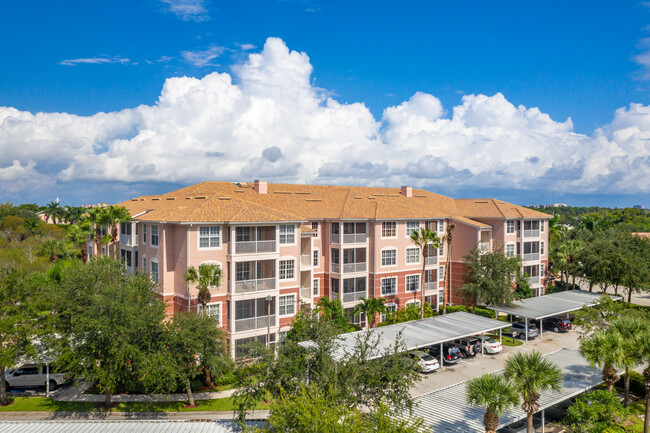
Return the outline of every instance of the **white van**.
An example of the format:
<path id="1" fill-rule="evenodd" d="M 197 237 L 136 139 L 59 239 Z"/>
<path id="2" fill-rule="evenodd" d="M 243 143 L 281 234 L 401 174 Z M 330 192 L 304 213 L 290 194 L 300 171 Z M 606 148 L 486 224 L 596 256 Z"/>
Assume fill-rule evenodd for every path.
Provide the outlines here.
<path id="1" fill-rule="evenodd" d="M 47 370 L 45 365 L 25 364 L 6 372 L 5 377 L 7 389 L 14 388 L 24 388 L 43 387 L 47 386 Z M 62 385 L 69 381 L 67 374 L 53 371 L 53 367 L 50 365 L 49 383 L 51 391 Z"/>

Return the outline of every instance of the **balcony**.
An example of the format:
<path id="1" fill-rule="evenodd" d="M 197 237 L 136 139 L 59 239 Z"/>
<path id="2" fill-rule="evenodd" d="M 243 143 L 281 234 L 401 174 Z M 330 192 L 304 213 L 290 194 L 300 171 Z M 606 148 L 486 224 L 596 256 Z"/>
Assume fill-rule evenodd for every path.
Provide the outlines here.
<path id="1" fill-rule="evenodd" d="M 539 284 L 540 282 L 540 277 L 538 276 L 528 277 L 529 283 L 529 284 L 533 285 L 534 284 Z"/>
<path id="2" fill-rule="evenodd" d="M 311 267 L 312 265 L 312 256 L 308 254 L 306 255 L 301 255 L 300 258 L 301 266 L 304 267 Z"/>
<path id="3" fill-rule="evenodd" d="M 367 243 L 368 236 L 367 233 L 357 233 L 355 234 L 344 234 L 343 237 L 343 243 Z"/>
<path id="4" fill-rule="evenodd" d="M 427 266 L 432 265 L 437 265 L 438 263 L 438 257 L 437 255 L 435 256 L 428 256 L 426 259 L 426 264 Z"/>
<path id="5" fill-rule="evenodd" d="M 538 229 L 532 229 L 530 230 L 524 230 L 524 238 L 539 238 L 540 234 L 540 230 Z"/>
<path id="6" fill-rule="evenodd" d="M 343 273 L 365 272 L 367 269 L 367 263 L 365 262 L 362 262 L 358 263 L 348 263 L 343 265 Z"/>
<path id="7" fill-rule="evenodd" d="M 425 283 L 425 291 L 433 291 L 438 290 L 438 282 L 429 282 Z"/>
<path id="8" fill-rule="evenodd" d="M 362 297 L 366 297 L 367 295 L 366 291 L 355 291 L 357 292 L 353 292 L 343 293 L 342 300 L 344 303 L 357 301 L 361 299 Z"/>
<path id="9" fill-rule="evenodd" d="M 523 260 L 526 261 L 534 261 L 539 260 L 540 256 L 540 254 L 538 253 L 526 253 L 524 254 L 523 255 Z"/>
<path id="10" fill-rule="evenodd" d="M 120 235 L 119 242 L 121 245 L 128 246 L 134 246 L 133 238 L 131 235 L 121 234 Z"/>
<path id="11" fill-rule="evenodd" d="M 491 251 L 491 242 L 481 242 L 478 244 L 479 250 L 480 251 L 485 253 Z"/>
<path id="12" fill-rule="evenodd" d="M 275 290 L 276 286 L 276 280 L 273 276 L 273 278 L 256 279 L 235 281 L 235 294 L 248 293 L 259 292 L 264 291 Z"/>
<path id="13" fill-rule="evenodd" d="M 235 242 L 235 254 L 245 254 L 268 253 L 273 253 L 277 251 L 276 246 L 276 240 L 263 240 L 261 241 L 243 241 Z"/>
<path id="14" fill-rule="evenodd" d="M 334 273 L 340 273 L 340 265 L 337 263 L 331 263 L 331 272 Z"/>
<path id="15" fill-rule="evenodd" d="M 340 241 L 340 235 L 338 234 L 331 234 L 330 237 L 330 242 L 333 243 L 339 243 Z"/>
<path id="16" fill-rule="evenodd" d="M 266 327 L 270 326 L 275 326 L 276 322 L 276 318 L 275 314 L 270 316 L 264 316 L 254 317 L 243 319 L 235 320 L 235 332 L 240 332 L 258 329 L 268 328 Z"/>
<path id="17" fill-rule="evenodd" d="M 312 296 L 312 288 L 310 287 L 301 287 L 300 292 L 300 297 L 306 299 L 310 299 Z"/>

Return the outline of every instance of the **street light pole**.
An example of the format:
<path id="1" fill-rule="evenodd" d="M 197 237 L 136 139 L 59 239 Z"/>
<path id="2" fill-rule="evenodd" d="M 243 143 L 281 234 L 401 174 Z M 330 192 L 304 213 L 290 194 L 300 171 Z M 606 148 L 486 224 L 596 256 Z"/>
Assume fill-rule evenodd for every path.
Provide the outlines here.
<path id="1" fill-rule="evenodd" d="M 267 337 L 266 341 L 267 349 L 270 345 L 270 316 L 271 302 L 273 298 L 269 295 L 268 294 L 266 298 L 267 306 Z"/>

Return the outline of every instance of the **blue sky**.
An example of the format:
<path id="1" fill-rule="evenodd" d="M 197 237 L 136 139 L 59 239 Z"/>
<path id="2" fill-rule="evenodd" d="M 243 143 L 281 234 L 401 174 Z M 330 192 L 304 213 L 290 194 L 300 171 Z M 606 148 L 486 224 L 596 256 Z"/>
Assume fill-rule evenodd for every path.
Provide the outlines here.
<path id="1" fill-rule="evenodd" d="M 237 180 L 246 175 L 265 174 L 270 181 L 361 184 L 395 186 L 405 182 L 446 194 L 468 197 L 495 195 L 522 204 L 563 201 L 577 204 L 650 205 L 650 121 L 648 117 L 650 8 L 640 2 L 590 1 L 554 2 L 397 2 L 281 1 L 136 0 L 105 2 L 4 2 L 0 8 L 0 105 L 8 108 L 0 123 L 0 182 L 4 182 L 0 200 L 46 202 L 58 196 L 66 203 L 122 200 L 204 180 Z M 171 148 L 225 157 L 189 174 L 165 158 Z M 184 93 L 191 82 L 180 77 L 203 78 L 215 72 L 229 75 L 232 87 L 222 88 L 203 80 L 196 86 L 204 97 Z M 179 131 L 188 118 L 207 118 L 220 132 L 194 135 L 206 125 L 195 124 L 190 136 Z M 163 114 L 148 109 L 123 112 L 141 106 L 159 108 L 164 86 L 178 96 Z M 243 117 L 247 128 L 260 134 L 239 142 L 240 131 L 225 130 L 226 123 Z M 245 102 L 220 107 L 219 91 L 242 91 Z M 291 106 L 298 110 L 288 115 L 314 127 L 291 134 L 297 126 L 281 124 Z M 278 119 L 268 121 L 255 104 L 267 98 Z M 170 121 L 178 123 L 175 140 L 168 139 Z M 337 116 L 327 109 L 327 98 L 339 105 Z M 474 149 L 492 157 L 464 158 Z M 155 156 L 149 165 L 136 160 L 148 153 Z M 322 152 L 324 143 L 331 143 L 339 152 Z M 113 171 L 111 164 L 127 164 L 125 171 Z M 54 113 L 65 113 L 66 128 Z M 288 76 L 301 70 L 291 81 L 272 74 Z M 250 53 L 260 57 L 258 65 L 249 59 Z M 27 114 L 45 112 L 42 120 Z M 457 125 L 475 128 L 460 133 Z M 352 147 L 360 152 L 346 160 Z M 317 159 L 301 150 L 323 154 Z M 492 132 L 491 121 L 503 130 Z M 352 124 L 359 136 L 347 133 Z M 97 119 L 97 112 L 107 113 L 107 118 Z M 472 138 L 457 143 L 458 135 Z M 240 154 L 226 151 L 240 146 Z M 384 146 L 401 154 L 394 157 Z M 175 157 L 178 164 L 193 164 Z M 423 172 L 434 166 L 434 175 Z M 465 153 L 452 154 L 461 146 Z"/>

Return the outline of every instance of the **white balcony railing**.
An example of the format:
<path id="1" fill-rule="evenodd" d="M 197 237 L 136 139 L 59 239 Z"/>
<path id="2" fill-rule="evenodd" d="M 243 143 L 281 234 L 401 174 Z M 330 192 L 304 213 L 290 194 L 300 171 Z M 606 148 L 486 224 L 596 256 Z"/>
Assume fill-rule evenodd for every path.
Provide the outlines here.
<path id="1" fill-rule="evenodd" d="M 524 230 L 524 238 L 538 238 L 540 235 L 540 230 L 538 229 L 534 230 Z"/>
<path id="2" fill-rule="evenodd" d="M 120 234 L 120 238 L 119 241 L 121 245 L 129 246 L 133 246 L 133 236 L 124 234 Z"/>
<path id="3" fill-rule="evenodd" d="M 301 266 L 308 267 L 312 266 L 312 259 L 311 255 L 302 255 L 300 256 L 301 262 Z"/>
<path id="4" fill-rule="evenodd" d="M 330 238 L 330 242 L 333 243 L 339 243 L 340 239 L 339 234 L 331 234 Z"/>
<path id="5" fill-rule="evenodd" d="M 438 263 L 438 257 L 437 255 L 435 256 L 428 256 L 426 259 L 426 265 L 437 265 Z"/>
<path id="6" fill-rule="evenodd" d="M 523 260 L 526 261 L 534 261 L 539 260 L 540 256 L 540 254 L 538 253 L 524 253 L 523 256 Z"/>
<path id="7" fill-rule="evenodd" d="M 540 282 L 540 277 L 538 276 L 532 276 L 534 277 L 529 277 L 529 282 L 531 285 L 534 284 L 539 284 Z"/>
<path id="8" fill-rule="evenodd" d="M 275 314 L 270 316 L 264 316 L 254 317 L 243 319 L 235 320 L 235 332 L 240 332 L 252 330 L 257 329 L 267 328 L 269 326 L 275 326 Z"/>
<path id="9" fill-rule="evenodd" d="M 352 263 L 344 264 L 343 267 L 343 273 L 365 272 L 367 269 L 367 263 L 365 262 L 361 262 L 359 263 Z"/>
<path id="10" fill-rule="evenodd" d="M 336 263 L 332 263 L 331 266 L 331 272 L 336 273 L 340 273 L 340 265 Z"/>
<path id="11" fill-rule="evenodd" d="M 358 301 L 361 297 L 365 297 L 367 296 L 366 291 L 358 291 L 356 292 L 352 292 L 344 293 L 343 295 L 342 302 L 351 302 Z"/>
<path id="12" fill-rule="evenodd" d="M 433 291 L 438 289 L 438 283 L 436 282 L 428 282 L 426 283 L 425 284 L 425 291 Z"/>
<path id="13" fill-rule="evenodd" d="M 479 250 L 482 252 L 487 252 L 491 251 L 491 243 L 489 242 L 480 242 L 479 245 Z"/>
<path id="14" fill-rule="evenodd" d="M 235 281 L 235 294 L 256 292 L 272 290 L 276 289 L 276 279 L 273 277 L 269 278 L 248 280 Z"/>
<path id="15" fill-rule="evenodd" d="M 358 233 L 356 234 L 344 234 L 343 237 L 343 243 L 366 243 L 368 237 L 367 233 Z"/>
<path id="16" fill-rule="evenodd" d="M 312 292 L 311 287 L 301 287 L 300 292 L 301 299 L 302 298 L 311 298 L 312 294 Z"/>
<path id="17" fill-rule="evenodd" d="M 243 241 L 235 242 L 235 254 L 243 254 L 266 253 L 272 253 L 277 251 L 276 246 L 276 240 L 266 240 L 264 241 Z"/>

